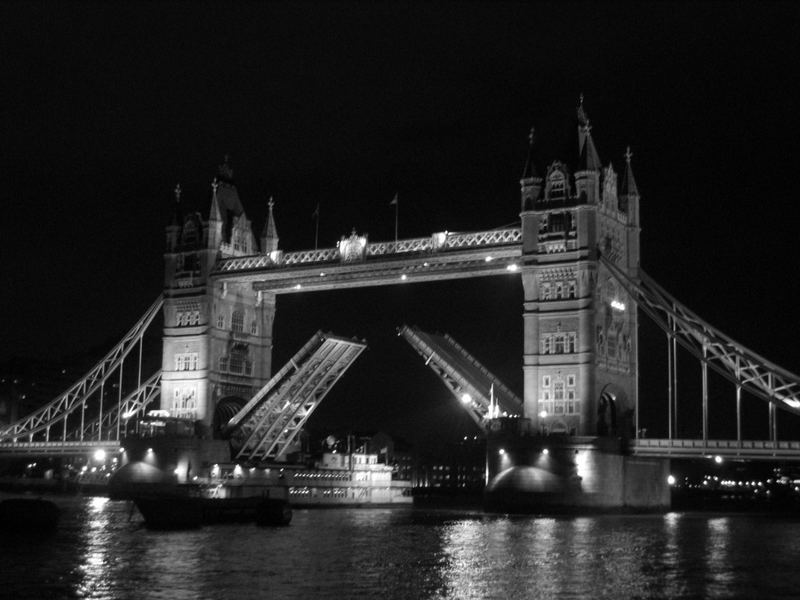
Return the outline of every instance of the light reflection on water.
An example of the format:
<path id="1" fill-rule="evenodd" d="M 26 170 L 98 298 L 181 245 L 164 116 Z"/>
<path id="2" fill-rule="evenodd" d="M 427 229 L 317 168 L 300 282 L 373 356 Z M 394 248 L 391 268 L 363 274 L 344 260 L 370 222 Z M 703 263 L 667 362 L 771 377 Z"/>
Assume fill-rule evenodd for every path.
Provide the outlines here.
<path id="1" fill-rule="evenodd" d="M 646 598 L 795 598 L 800 587 L 800 572 L 794 564 L 800 550 L 800 519 L 772 519 L 762 516 L 669 513 L 664 515 L 576 517 L 505 517 L 472 512 L 381 509 L 297 510 L 289 528 L 259 528 L 254 525 L 223 525 L 183 532 L 152 532 L 141 527 L 141 517 L 125 503 L 88 498 L 60 499 L 64 510 L 61 529 L 52 536 L 3 535 L 0 546 L 0 597 L 27 598 L 167 599 L 210 598 L 429 598 L 433 599 Z"/>

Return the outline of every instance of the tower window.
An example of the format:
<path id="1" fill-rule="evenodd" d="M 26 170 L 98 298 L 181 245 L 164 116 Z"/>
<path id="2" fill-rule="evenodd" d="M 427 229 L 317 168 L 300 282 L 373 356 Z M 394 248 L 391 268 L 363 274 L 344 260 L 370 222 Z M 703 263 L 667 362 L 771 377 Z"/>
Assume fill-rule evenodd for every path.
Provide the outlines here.
<path id="1" fill-rule="evenodd" d="M 232 312 L 231 323 L 231 331 L 238 333 L 243 333 L 244 315 L 243 311 L 239 310 L 236 310 Z"/>
<path id="2" fill-rule="evenodd" d="M 192 352 L 188 353 L 179 353 L 175 355 L 175 371 L 184 371 L 197 370 L 199 365 L 199 356 L 197 352 Z"/>

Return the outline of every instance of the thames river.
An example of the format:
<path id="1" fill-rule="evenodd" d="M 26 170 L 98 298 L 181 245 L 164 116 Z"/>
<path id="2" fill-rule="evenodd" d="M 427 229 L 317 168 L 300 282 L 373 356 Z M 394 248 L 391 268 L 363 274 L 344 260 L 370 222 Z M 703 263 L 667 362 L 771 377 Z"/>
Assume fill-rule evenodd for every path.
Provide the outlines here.
<path id="1" fill-rule="evenodd" d="M 358 509 L 296 510 L 290 527 L 262 528 L 249 524 L 214 525 L 191 531 L 159 532 L 144 529 L 140 515 L 125 502 L 90 497 L 58 498 L 63 511 L 60 529 L 52 535 L 2 534 L 0 549 L 0 598 L 184 599 L 315 598 L 445 599 L 604 598 L 791 598 L 800 597 L 800 518 L 677 512 L 648 516 L 512 517 L 467 511 L 411 509 Z"/>

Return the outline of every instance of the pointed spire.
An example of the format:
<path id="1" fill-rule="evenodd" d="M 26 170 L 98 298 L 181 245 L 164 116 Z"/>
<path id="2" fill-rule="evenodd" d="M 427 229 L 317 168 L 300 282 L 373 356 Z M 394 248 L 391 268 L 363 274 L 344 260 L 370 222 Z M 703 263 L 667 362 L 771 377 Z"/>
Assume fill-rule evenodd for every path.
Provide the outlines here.
<path id="1" fill-rule="evenodd" d="M 173 208 L 172 226 L 178 226 L 181 224 L 182 216 L 180 204 L 182 189 L 180 183 L 177 183 L 174 189 L 175 200 L 175 204 Z"/>
<path id="2" fill-rule="evenodd" d="M 279 239 L 273 213 L 274 201 L 271 195 L 268 202 L 268 216 L 261 237 L 262 252 L 267 254 L 273 251 L 277 250 Z"/>
<path id="3" fill-rule="evenodd" d="M 583 126 L 588 125 L 589 121 L 588 117 L 586 113 L 583 105 L 584 101 L 584 95 L 582 91 L 579 95 L 579 104 L 577 108 L 577 116 L 579 125 Z"/>
<path id="4" fill-rule="evenodd" d="M 541 178 L 535 166 L 534 157 L 535 130 L 532 126 L 529 133 L 529 147 L 525 165 L 522 176 L 522 179 L 535 178 Z"/>
<path id="5" fill-rule="evenodd" d="M 600 171 L 602 168 L 601 162 L 593 141 L 591 134 L 591 125 L 588 118 L 583 126 L 583 138 L 580 149 L 580 157 L 578 167 L 576 171 Z"/>
<path id="6" fill-rule="evenodd" d="M 221 213 L 217 194 L 220 183 L 216 176 L 212 181 L 211 185 L 212 189 L 212 199 L 211 206 L 209 214 L 209 221 L 222 221 L 222 213 Z"/>
<path id="7" fill-rule="evenodd" d="M 626 166 L 619 194 L 621 196 L 639 196 L 638 188 L 632 171 L 631 163 L 631 159 L 633 155 L 629 145 L 625 154 Z"/>

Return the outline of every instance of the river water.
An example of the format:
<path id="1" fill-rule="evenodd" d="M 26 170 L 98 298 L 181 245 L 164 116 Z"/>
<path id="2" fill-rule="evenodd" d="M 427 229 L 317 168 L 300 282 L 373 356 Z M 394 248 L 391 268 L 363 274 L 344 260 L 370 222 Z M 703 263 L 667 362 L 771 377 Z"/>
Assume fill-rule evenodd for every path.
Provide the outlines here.
<path id="1" fill-rule="evenodd" d="M 800 518 L 672 512 L 664 515 L 568 517 L 512 517 L 465 511 L 402 508 L 296 510 L 290 527 L 264 529 L 251 524 L 216 525 L 184 532 L 157 532 L 144 529 L 140 515 L 126 503 L 93 497 L 58 498 L 63 511 L 60 529 L 51 535 L 0 534 L 0 598 L 190 599 L 307 598 L 455 599 L 652 598 L 800 598 Z"/>

